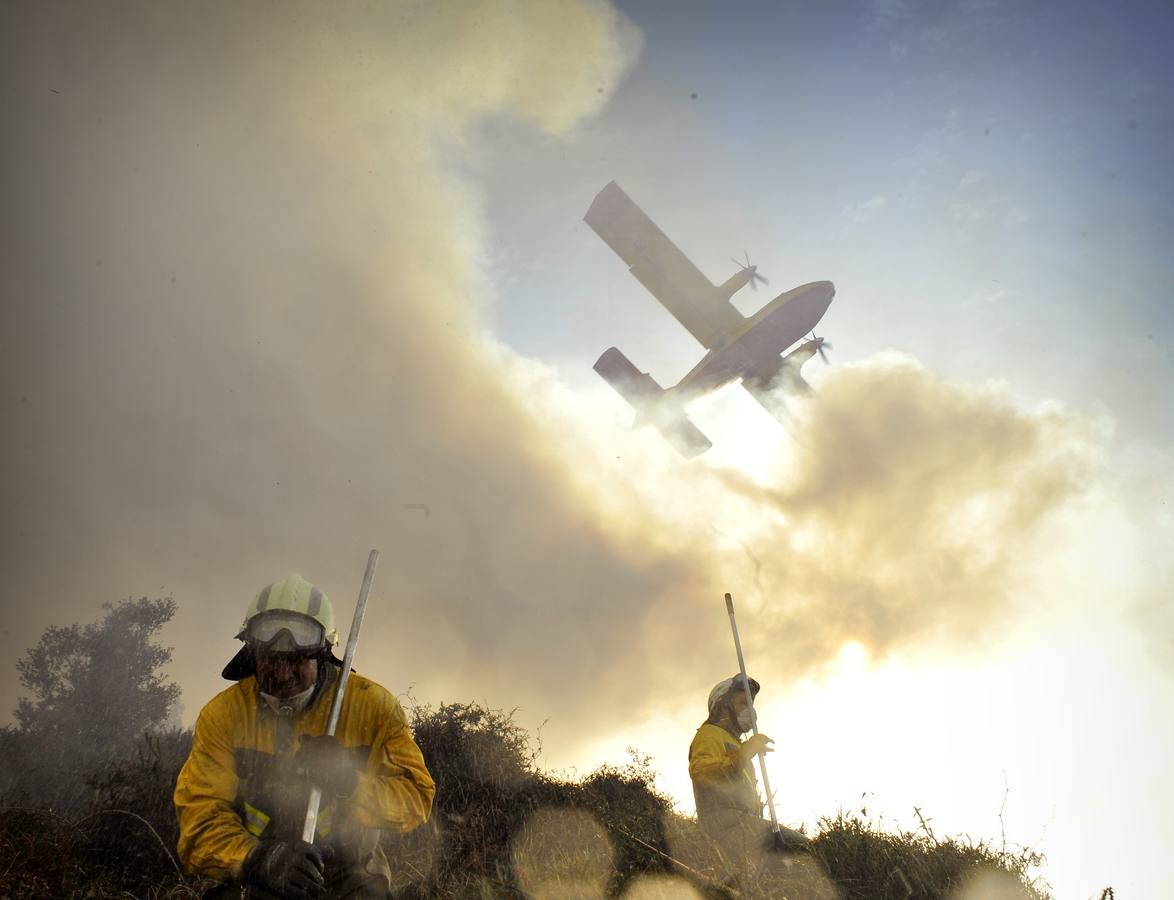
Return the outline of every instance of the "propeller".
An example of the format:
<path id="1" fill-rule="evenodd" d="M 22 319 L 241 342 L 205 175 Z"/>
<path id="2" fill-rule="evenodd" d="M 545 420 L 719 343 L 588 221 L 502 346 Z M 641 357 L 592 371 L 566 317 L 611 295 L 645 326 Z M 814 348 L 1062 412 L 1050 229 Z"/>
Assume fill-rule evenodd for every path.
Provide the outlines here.
<path id="1" fill-rule="evenodd" d="M 811 339 L 815 344 L 817 352 L 822 360 L 825 364 L 830 364 L 827 355 L 825 351 L 829 349 L 833 349 L 833 345 L 828 342 L 824 338 L 818 337 L 812 331 Z"/>
<path id="2" fill-rule="evenodd" d="M 768 279 L 764 276 L 758 274 L 756 266 L 751 264 L 747 251 L 744 251 L 745 263 L 742 262 L 735 258 L 731 257 L 731 261 L 735 263 L 742 270 L 749 270 L 750 274 L 749 283 L 752 289 L 756 291 L 757 287 L 756 283 L 761 282 L 765 284 L 769 284 Z"/>

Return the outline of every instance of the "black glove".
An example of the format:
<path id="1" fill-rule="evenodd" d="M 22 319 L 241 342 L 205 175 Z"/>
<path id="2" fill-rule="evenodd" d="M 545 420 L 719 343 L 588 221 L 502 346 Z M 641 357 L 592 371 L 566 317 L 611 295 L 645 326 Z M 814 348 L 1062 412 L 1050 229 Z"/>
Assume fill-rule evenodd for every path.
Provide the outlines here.
<path id="1" fill-rule="evenodd" d="M 325 893 L 324 871 L 325 857 L 322 848 L 299 840 L 292 841 L 262 841 L 251 851 L 242 868 L 242 876 L 245 883 L 255 885 L 289 900 L 315 900 Z"/>
<path id="2" fill-rule="evenodd" d="M 811 840 L 802 833 L 779 825 L 779 830 L 769 832 L 769 849 L 779 853 L 788 854 L 811 850 Z"/>
<path id="3" fill-rule="evenodd" d="M 333 735 L 312 736 L 306 735 L 301 738 L 301 745 L 296 759 L 298 771 L 313 784 L 318 786 L 322 791 L 324 799 L 349 796 L 357 788 L 359 773 L 359 763 L 353 750 L 343 747 Z"/>

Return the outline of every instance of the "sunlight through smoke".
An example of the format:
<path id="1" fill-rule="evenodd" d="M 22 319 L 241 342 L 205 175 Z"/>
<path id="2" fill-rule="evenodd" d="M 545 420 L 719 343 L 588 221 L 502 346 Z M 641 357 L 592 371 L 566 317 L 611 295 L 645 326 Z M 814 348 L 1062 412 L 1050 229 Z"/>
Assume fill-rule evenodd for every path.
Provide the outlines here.
<path id="1" fill-rule="evenodd" d="M 634 879 L 622 896 L 623 900 L 703 900 L 703 894 L 686 880 L 675 876 L 641 876 Z"/>
<path id="2" fill-rule="evenodd" d="M 1006 873 L 995 871 L 988 871 L 980 873 L 967 882 L 962 888 L 951 896 L 950 900 L 1033 900 L 1032 894 L 1028 891 L 1013 877 Z"/>
<path id="3" fill-rule="evenodd" d="M 868 652 L 865 646 L 855 640 L 849 640 L 842 644 L 837 657 L 838 664 L 845 672 L 858 673 L 867 667 L 868 659 Z"/>
<path id="4" fill-rule="evenodd" d="M 839 900 L 842 896 L 841 892 L 828 876 L 819 862 L 803 856 L 797 856 L 780 861 L 776 860 L 772 861 L 772 869 L 779 873 L 780 888 L 779 896 L 801 898 L 805 900 Z"/>
<path id="5" fill-rule="evenodd" d="M 599 900 L 606 896 L 609 880 L 614 870 L 614 850 L 606 833 L 598 821 L 587 811 L 568 809 L 543 809 L 533 813 L 514 839 L 511 848 L 514 870 L 523 893 L 531 900 Z"/>

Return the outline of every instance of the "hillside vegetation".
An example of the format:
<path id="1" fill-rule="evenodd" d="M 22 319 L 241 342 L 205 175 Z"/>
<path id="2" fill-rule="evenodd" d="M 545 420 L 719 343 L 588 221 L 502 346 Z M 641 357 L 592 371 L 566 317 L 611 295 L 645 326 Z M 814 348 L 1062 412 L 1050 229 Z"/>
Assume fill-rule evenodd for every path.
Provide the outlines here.
<path id="1" fill-rule="evenodd" d="M 653 786 L 654 772 L 639 760 L 625 767 L 602 767 L 579 781 L 566 781 L 537 770 L 529 737 L 507 715 L 469 704 L 412 709 L 412 726 L 439 787 L 431 823 L 407 836 L 387 836 L 385 846 L 397 874 L 397 898 L 627 898 L 772 897 L 860 900 L 953 897 L 980 876 L 993 878 L 997 891 L 980 897 L 1040 899 L 1050 896 L 1029 875 L 1041 860 L 1032 852 L 1009 853 L 986 845 L 932 837 L 929 833 L 885 833 L 861 817 L 841 815 L 822 821 L 809 855 L 783 861 L 770 856 L 740 884 L 728 884 L 721 863 L 692 820 L 678 815 Z M 124 758 L 111 760 L 85 777 L 85 788 L 70 803 L 40 804 L 36 798 L 48 772 L 32 772 L 12 785 L 0 801 L 0 897 L 104 897 L 194 898 L 211 884 L 181 874 L 174 853 L 177 830 L 170 794 L 190 742 L 190 731 L 165 731 L 143 735 Z"/>
<path id="2" fill-rule="evenodd" d="M 437 707 L 409 706 L 411 726 L 439 788 L 430 822 L 409 835 L 384 837 L 398 898 L 531 898 L 545 900 L 568 898 L 797 898 L 857 900 L 952 898 L 959 900 L 1045 900 L 1050 894 L 1034 873 L 1043 860 L 1035 853 L 935 836 L 927 825 L 915 833 L 888 833 L 862 816 L 839 814 L 820 822 L 808 853 L 784 858 L 768 855 L 733 875 L 690 818 L 681 816 L 654 786 L 655 772 L 637 755 L 627 767 L 604 766 L 578 780 L 564 780 L 538 768 L 536 745 L 509 715 L 473 704 L 450 703 Z M 103 620 L 87 627 L 53 628 L 17 664 L 31 699 L 21 701 L 17 723 L 0 731 L 0 898 L 198 898 L 212 883 L 182 874 L 175 856 L 177 827 L 170 794 L 191 742 L 191 732 L 163 725 L 177 690 L 155 672 L 170 656 L 151 640 L 174 611 L 173 601 L 140 599 L 107 606 Z"/>

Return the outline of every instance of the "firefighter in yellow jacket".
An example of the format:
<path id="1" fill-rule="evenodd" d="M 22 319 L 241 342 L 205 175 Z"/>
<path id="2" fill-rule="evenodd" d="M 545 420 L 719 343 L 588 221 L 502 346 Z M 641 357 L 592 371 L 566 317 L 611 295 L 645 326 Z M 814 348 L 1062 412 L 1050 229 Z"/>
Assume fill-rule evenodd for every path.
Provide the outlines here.
<path id="1" fill-rule="evenodd" d="M 744 677 L 739 674 L 717 683 L 708 696 L 708 718 L 698 729 L 689 748 L 689 773 L 692 781 L 699 825 L 716 844 L 730 866 L 745 866 L 766 851 L 788 851 L 802 848 L 810 842 L 802 833 L 780 826 L 777 837 L 763 816 L 763 802 L 759 797 L 752 759 L 761 752 L 772 752 L 772 739 L 762 734 L 753 735 L 743 741 L 740 736 L 751 730 L 755 722 L 753 705 L 747 704 Z M 757 696 L 760 686 L 754 679 L 748 679 L 751 697 Z"/>
<path id="2" fill-rule="evenodd" d="M 330 649 L 338 638 L 331 603 L 322 591 L 296 574 L 264 588 L 252 601 L 238 636 L 245 644 L 221 673 L 235 684 L 214 697 L 201 711 L 195 727 L 191 752 L 179 775 L 174 795 L 180 830 L 178 853 L 188 871 L 222 881 L 222 895 L 256 898 L 379 898 L 388 896 L 391 870 L 378 842 L 381 830 L 406 832 L 428 820 L 436 788 L 396 698 L 376 683 L 353 672 L 346 687 L 335 737 L 324 735 L 342 664 Z M 300 840 L 312 785 L 322 788 L 322 802 L 315 845 Z"/>

